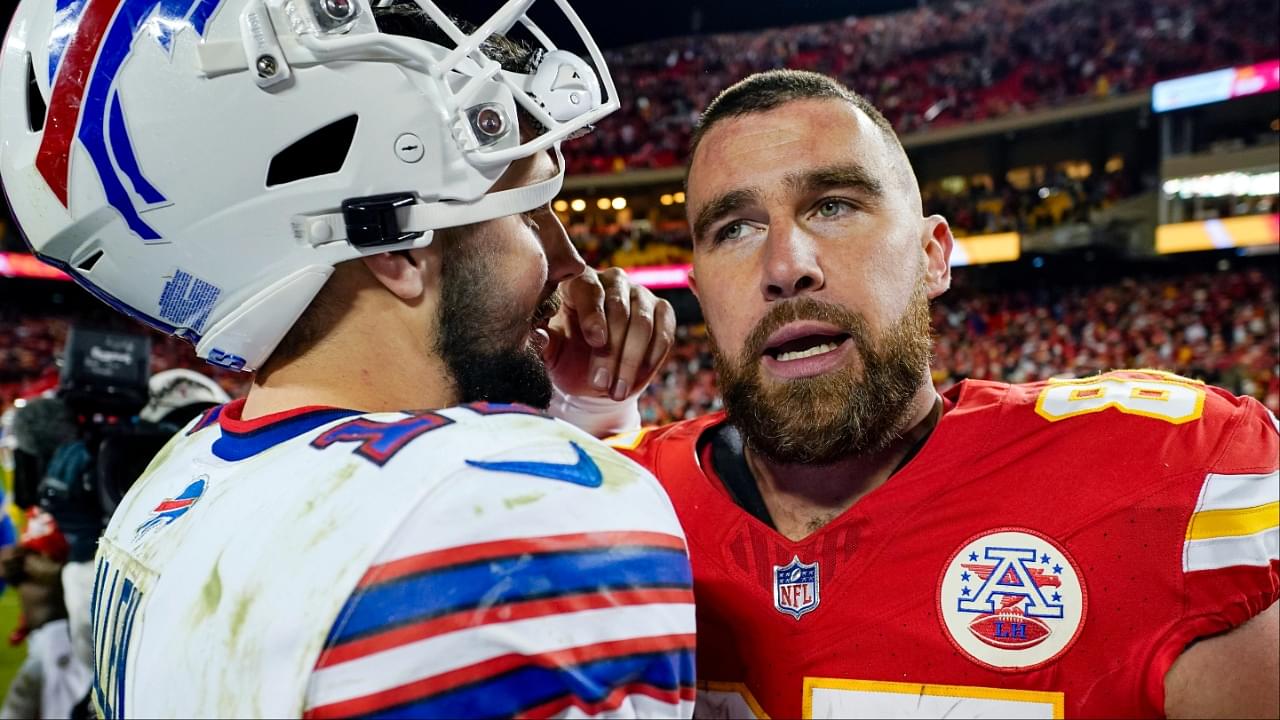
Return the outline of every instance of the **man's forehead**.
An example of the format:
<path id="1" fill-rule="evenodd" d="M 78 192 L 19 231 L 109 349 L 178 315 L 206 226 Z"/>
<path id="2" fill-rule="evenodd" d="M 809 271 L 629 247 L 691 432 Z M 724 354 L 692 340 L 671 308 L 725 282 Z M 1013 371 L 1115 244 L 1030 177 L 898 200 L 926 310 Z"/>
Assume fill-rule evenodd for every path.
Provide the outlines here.
<path id="1" fill-rule="evenodd" d="M 879 128 L 869 118 L 850 103 L 834 99 L 794 100 L 774 109 L 722 120 L 706 134 L 691 161 L 689 180 L 689 192 L 705 201 L 712 195 L 761 182 L 757 171 L 763 166 L 775 172 L 778 180 L 782 180 L 789 170 L 793 175 L 796 167 L 783 167 L 789 162 L 795 166 L 811 166 L 816 160 L 825 164 L 844 161 L 881 168 L 884 153 L 878 141 Z"/>

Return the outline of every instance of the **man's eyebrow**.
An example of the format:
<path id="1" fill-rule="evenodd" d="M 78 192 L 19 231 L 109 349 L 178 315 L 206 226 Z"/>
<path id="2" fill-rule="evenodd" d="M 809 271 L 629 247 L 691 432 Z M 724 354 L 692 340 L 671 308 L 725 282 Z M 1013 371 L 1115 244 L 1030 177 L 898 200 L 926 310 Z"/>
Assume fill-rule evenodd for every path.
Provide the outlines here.
<path id="1" fill-rule="evenodd" d="M 693 235 L 695 242 L 702 238 L 711 225 L 727 215 L 735 212 L 748 205 L 759 201 L 760 193 L 754 188 L 732 190 L 715 197 L 698 211 L 693 227 Z"/>
<path id="2" fill-rule="evenodd" d="M 880 198 L 885 194 L 882 182 L 857 163 L 851 163 L 822 167 L 788 175 L 787 182 L 799 194 L 807 195 L 835 188 L 853 188 L 873 198 Z"/>

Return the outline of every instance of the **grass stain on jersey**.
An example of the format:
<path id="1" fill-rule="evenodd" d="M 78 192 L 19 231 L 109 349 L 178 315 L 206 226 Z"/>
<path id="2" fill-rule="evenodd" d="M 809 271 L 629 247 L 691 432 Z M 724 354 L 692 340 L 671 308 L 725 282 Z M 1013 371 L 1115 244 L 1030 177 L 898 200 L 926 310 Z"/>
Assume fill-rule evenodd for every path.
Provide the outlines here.
<path id="1" fill-rule="evenodd" d="M 625 467 L 626 463 L 622 461 L 622 455 L 607 458 L 594 456 L 603 477 L 602 488 L 608 491 L 617 492 L 634 483 L 639 478 L 634 470 Z"/>
<path id="2" fill-rule="evenodd" d="M 215 561 L 213 568 L 200 593 L 201 603 L 197 617 L 197 621 L 206 619 L 214 615 L 220 602 L 222 594 L 222 584 L 219 571 L 219 562 Z"/>
<path id="3" fill-rule="evenodd" d="M 239 636 L 244 627 L 252 601 L 252 596 L 247 594 L 238 599 L 231 620 L 229 638 L 230 645 L 234 648 L 238 643 Z"/>
<path id="4" fill-rule="evenodd" d="M 300 516 L 307 516 L 322 502 L 338 490 L 353 477 L 359 468 L 359 463 L 351 462 L 340 467 L 316 493 L 311 496 L 301 508 Z"/>
<path id="5" fill-rule="evenodd" d="M 503 500 L 504 505 L 508 510 L 512 510 L 518 507 L 535 503 L 543 498 L 546 495 L 543 493 L 533 493 L 529 494 L 507 498 Z"/>

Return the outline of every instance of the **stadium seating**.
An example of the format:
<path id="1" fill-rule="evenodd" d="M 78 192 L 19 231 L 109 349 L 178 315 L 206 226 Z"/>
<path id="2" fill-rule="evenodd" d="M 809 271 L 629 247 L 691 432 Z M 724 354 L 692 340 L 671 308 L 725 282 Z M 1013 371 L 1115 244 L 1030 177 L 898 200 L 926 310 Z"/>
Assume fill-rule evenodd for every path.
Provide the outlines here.
<path id="1" fill-rule="evenodd" d="M 749 33 L 677 38 L 649 43 L 611 52 L 608 57 L 622 95 L 623 109 L 603 122 L 597 132 L 567 146 L 570 173 L 607 173 L 632 168 L 668 167 L 682 162 L 698 113 L 728 84 L 752 72 L 781 67 L 810 69 L 834 75 L 871 100 L 903 134 L 1025 112 L 1092 97 L 1117 95 L 1147 87 L 1158 80 L 1275 57 L 1276 3 L 1263 0 L 1212 0 L 1190 3 L 1180 0 L 987 0 L 983 2 L 929 3 L 907 12 Z"/>
<path id="2" fill-rule="evenodd" d="M 1276 277 L 1258 270 L 1188 275 L 1172 280 L 1131 281 L 1095 287 L 1045 288 L 1037 293 L 956 293 L 933 303 L 933 325 L 936 337 L 933 378 L 941 391 L 966 378 L 1027 382 L 1058 376 L 1081 377 L 1116 368 L 1147 367 L 1166 369 L 1259 398 L 1274 412 L 1280 412 L 1280 362 L 1276 341 L 1280 328 Z M 702 328 L 682 328 L 668 366 L 642 397 L 642 415 L 647 425 L 694 417 L 720 408 L 710 350 Z"/>

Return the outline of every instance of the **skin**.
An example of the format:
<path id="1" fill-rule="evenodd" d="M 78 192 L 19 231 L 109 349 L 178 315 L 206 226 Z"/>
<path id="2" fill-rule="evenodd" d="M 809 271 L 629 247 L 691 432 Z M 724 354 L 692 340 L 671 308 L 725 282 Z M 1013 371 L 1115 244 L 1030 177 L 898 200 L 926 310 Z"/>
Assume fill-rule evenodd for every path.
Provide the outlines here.
<path id="1" fill-rule="evenodd" d="M 707 133 L 691 161 L 688 196 L 690 219 L 695 228 L 694 270 L 690 280 L 715 337 L 725 351 L 734 354 L 771 304 L 806 294 L 860 312 L 877 333 L 902 313 L 924 267 L 923 283 L 931 300 L 946 291 L 950 281 L 949 256 L 954 240 L 943 217 L 922 217 L 920 195 L 906 156 L 866 115 L 842 100 L 796 100 L 773 110 L 723 121 Z M 1274 605 L 1235 630 L 1194 643 L 1177 659 L 1165 677 L 1165 711 L 1169 717 L 1280 717 L 1280 610 Z M 912 442 L 912 432 L 901 442 L 872 457 L 857 457 L 819 468 L 777 464 L 748 452 L 748 462 L 780 533 L 795 541 L 817 530 L 887 479 Z M 863 178 L 877 179 L 878 191 L 860 183 L 815 188 L 793 182 L 818 167 L 860 167 Z M 927 374 L 910 406 L 913 427 L 927 417 L 936 395 Z"/>
<path id="2" fill-rule="evenodd" d="M 531 341 L 541 345 L 554 384 L 569 395 L 622 399 L 643 388 L 666 359 L 674 334 L 674 314 L 669 304 L 642 288 L 631 286 L 621 271 L 596 272 L 586 267 L 556 216 L 546 207 L 525 214 L 502 217 L 479 225 L 469 240 L 487 245 L 494 259 L 491 268 L 510 301 L 512 344 Z M 441 242 L 406 252 L 374 255 L 339 265 L 323 292 L 336 294 L 346 311 L 329 333 L 308 352 L 256 379 L 245 403 L 244 418 L 250 419 L 306 405 L 323 405 L 373 412 L 450 406 L 459 402 L 444 361 L 434 353 L 435 321 L 440 303 L 442 256 Z M 513 163 L 490 191 L 494 192 L 529 185 L 555 175 L 557 169 L 550 155 L 542 153 Z M 559 286 L 564 306 L 545 331 L 527 323 L 538 304 Z"/>
<path id="3" fill-rule="evenodd" d="M 689 211 L 695 230 L 695 253 L 690 283 L 721 348 L 736 356 L 749 334 L 773 304 L 806 295 L 862 313 L 875 336 L 903 314 L 912 293 L 923 279 L 929 298 L 937 297 L 950 286 L 948 258 L 954 240 L 943 217 L 921 217 L 921 200 L 908 164 L 870 119 L 845 102 L 803 99 L 770 111 L 726 120 L 712 128 L 696 150 L 689 176 Z M 748 459 L 778 530 L 793 541 L 811 534 L 884 481 L 913 443 L 909 436 L 873 456 L 848 458 L 832 466 L 782 465 L 748 451 Z M 926 373 L 910 405 L 908 427 L 915 427 L 932 409 L 936 396 Z M 765 382 L 784 382 L 764 368 Z M 820 178 L 810 177 L 815 169 L 833 170 Z M 858 363 L 856 351 L 846 361 Z"/>

